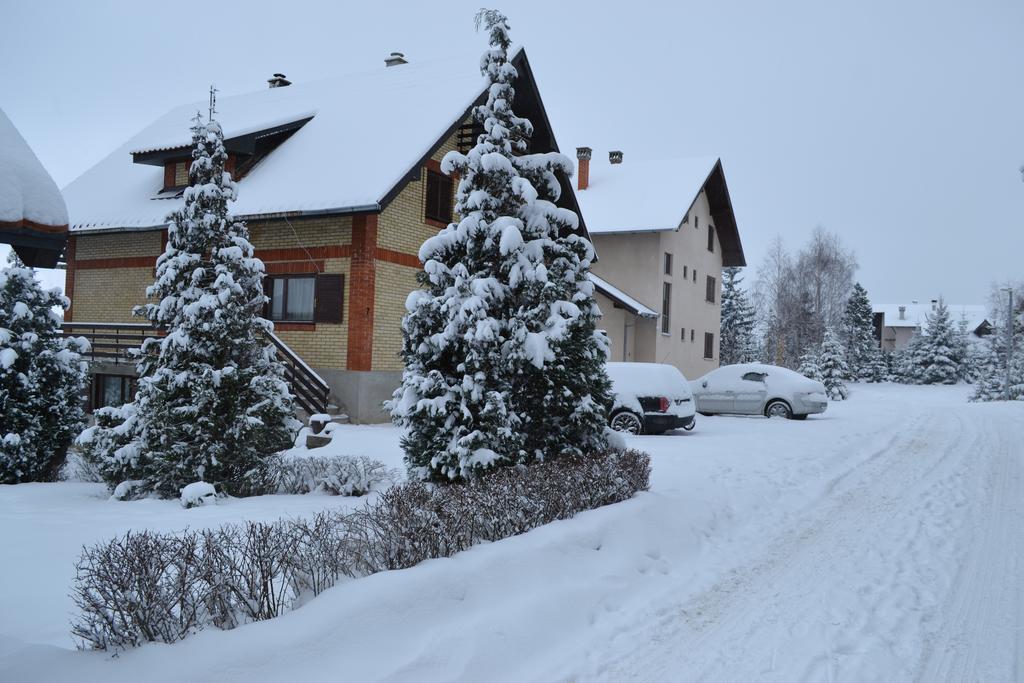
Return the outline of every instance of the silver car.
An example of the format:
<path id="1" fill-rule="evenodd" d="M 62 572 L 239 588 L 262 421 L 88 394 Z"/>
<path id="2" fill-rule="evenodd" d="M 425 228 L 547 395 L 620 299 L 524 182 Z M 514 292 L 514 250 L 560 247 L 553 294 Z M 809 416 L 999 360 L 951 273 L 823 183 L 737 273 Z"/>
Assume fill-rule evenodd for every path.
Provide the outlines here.
<path id="1" fill-rule="evenodd" d="M 756 363 L 746 363 L 721 367 L 690 383 L 698 412 L 703 415 L 722 414 L 741 414 L 804 419 L 810 414 L 822 413 L 827 409 L 828 399 L 824 385 L 786 368 Z"/>

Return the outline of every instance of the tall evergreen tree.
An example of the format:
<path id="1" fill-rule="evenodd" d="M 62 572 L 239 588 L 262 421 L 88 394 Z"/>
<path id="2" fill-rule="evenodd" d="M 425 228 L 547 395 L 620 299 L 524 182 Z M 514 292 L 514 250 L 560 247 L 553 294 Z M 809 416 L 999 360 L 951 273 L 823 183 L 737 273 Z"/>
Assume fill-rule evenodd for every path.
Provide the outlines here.
<path id="1" fill-rule="evenodd" d="M 998 357 L 991 344 L 985 343 L 975 359 L 974 370 L 975 375 L 974 382 L 974 390 L 969 401 L 991 401 L 1002 400 L 1005 396 L 1005 380 L 1006 374 L 999 361 Z"/>
<path id="2" fill-rule="evenodd" d="M 274 452 L 289 446 L 297 426 L 292 398 L 274 348 L 265 340 L 273 325 L 261 317 L 266 298 L 262 291 L 263 264 L 254 254 L 245 224 L 229 215 L 228 204 L 236 198 L 236 186 L 223 166 L 227 158 L 220 125 L 214 119 L 203 125 L 198 119 L 193 129 L 193 157 L 182 209 L 169 216 L 167 247 L 157 261 L 156 280 L 146 291 L 152 302 L 136 310 L 167 335 L 144 341 L 139 360 L 139 389 L 134 403 L 121 414 L 130 426 L 130 439 L 123 424 L 113 437 L 99 429 L 92 436 L 94 442 L 119 446 L 114 452 L 101 453 L 110 472 L 130 472 L 142 480 L 136 493 L 154 491 L 165 497 L 176 497 L 184 485 L 202 479 L 233 495 L 245 495 L 259 489 L 263 479 L 263 461 Z"/>
<path id="3" fill-rule="evenodd" d="M 31 481 L 53 481 L 57 476 L 69 446 L 82 427 L 84 419 L 81 403 L 81 396 L 87 377 L 87 369 L 79 354 L 88 348 L 84 339 L 61 337 L 61 317 L 53 308 L 67 308 L 69 301 L 57 290 L 43 290 L 31 269 L 24 266 L 12 250 L 6 269 L 0 270 L 0 484 L 13 484 Z"/>
<path id="4" fill-rule="evenodd" d="M 509 40 L 507 19 L 497 11 L 481 10 L 476 20 L 489 34 L 490 47 L 484 54 L 480 69 L 489 83 L 487 102 L 474 108 L 474 117 L 484 130 L 468 155 L 450 151 L 441 163 L 443 172 L 459 174 L 456 209 L 461 219 L 425 242 L 419 253 L 425 267 L 418 280 L 424 288 L 409 296 L 403 327 L 404 382 L 388 406 L 396 423 L 406 428 L 402 441 L 410 471 L 418 477 L 445 480 L 477 476 L 495 467 L 602 448 L 609 383 L 603 369 L 608 347 L 607 337 L 594 329 L 598 312 L 587 274 L 594 253 L 589 243 L 577 234 L 578 216 L 554 205 L 560 193 L 556 172 L 572 174 L 572 162 L 562 154 L 524 154 L 533 129 L 529 121 L 513 113 L 515 68 L 508 58 Z"/>
<path id="5" fill-rule="evenodd" d="M 956 331 L 951 321 L 948 309 L 941 297 L 934 311 L 926 315 L 926 334 L 921 339 L 921 344 L 917 350 L 920 384 L 955 384 L 960 376 L 960 369 L 956 361 L 957 350 Z"/>
<path id="6" fill-rule="evenodd" d="M 871 379 L 874 374 L 872 367 L 878 355 L 879 344 L 874 335 L 873 312 L 867 292 L 860 284 L 856 283 L 846 305 L 842 323 L 842 338 L 847 350 L 846 360 L 851 380 Z"/>
<path id="7" fill-rule="evenodd" d="M 829 398 L 833 400 L 845 400 L 849 394 L 844 381 L 849 372 L 845 362 L 846 352 L 838 336 L 831 327 L 827 327 L 818 358 L 818 365 L 822 382 L 825 386 Z"/>
<path id="8" fill-rule="evenodd" d="M 754 309 L 747 299 L 747 295 L 741 286 L 740 268 L 736 267 L 723 268 L 721 303 L 720 364 L 725 365 L 755 361 L 759 354 L 754 334 L 755 316 Z"/>

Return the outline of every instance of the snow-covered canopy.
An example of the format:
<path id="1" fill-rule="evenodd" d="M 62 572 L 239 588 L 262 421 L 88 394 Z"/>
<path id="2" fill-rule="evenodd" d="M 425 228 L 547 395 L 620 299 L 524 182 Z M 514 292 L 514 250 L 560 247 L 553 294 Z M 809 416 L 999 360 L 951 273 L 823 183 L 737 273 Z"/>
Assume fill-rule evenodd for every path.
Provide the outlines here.
<path id="1" fill-rule="evenodd" d="M 63 227 L 68 225 L 68 214 L 65 203 L 57 186 L 24 139 L 4 112 L 0 109 L 0 226 L 7 224 L 36 226 Z"/>
<path id="2" fill-rule="evenodd" d="M 596 290 L 614 301 L 630 312 L 641 317 L 648 318 L 658 318 L 658 313 L 641 302 L 592 272 L 589 272 L 589 278 L 594 284 Z"/>
<path id="3" fill-rule="evenodd" d="M 883 326 L 901 328 L 920 328 L 922 332 L 927 333 L 927 315 L 933 312 L 932 302 L 927 303 L 893 304 L 878 304 L 873 306 L 873 313 L 883 313 Z M 975 332 L 989 321 L 987 307 L 983 305 L 957 304 L 947 304 L 951 320 L 954 326 L 958 326 L 963 318 L 967 321 L 967 331 Z M 900 311 L 901 307 L 906 308 L 901 318 Z"/>
<path id="4" fill-rule="evenodd" d="M 577 192 L 577 199 L 591 235 L 668 231 L 678 229 L 702 190 L 706 190 L 727 266 L 745 264 L 734 215 L 720 160 L 716 157 L 678 158 L 655 160 L 626 160 L 616 165 L 595 157 L 590 164 L 588 188 Z"/>
<path id="5" fill-rule="evenodd" d="M 228 139 L 313 117 L 310 121 L 253 168 L 240 182 L 239 201 L 232 207 L 235 215 L 246 216 L 290 212 L 377 210 L 390 191 L 410 175 L 441 137 L 461 122 L 486 88 L 476 59 L 454 58 L 375 69 L 319 81 L 301 83 L 241 95 L 217 97 L 217 116 Z M 191 122 L 197 111 L 207 112 L 206 100 L 175 108 L 136 135 L 64 189 L 73 230 L 152 227 L 164 225 L 166 214 L 180 207 L 181 199 L 154 199 L 163 185 L 163 168 L 133 162 L 131 154 L 189 145 Z"/>

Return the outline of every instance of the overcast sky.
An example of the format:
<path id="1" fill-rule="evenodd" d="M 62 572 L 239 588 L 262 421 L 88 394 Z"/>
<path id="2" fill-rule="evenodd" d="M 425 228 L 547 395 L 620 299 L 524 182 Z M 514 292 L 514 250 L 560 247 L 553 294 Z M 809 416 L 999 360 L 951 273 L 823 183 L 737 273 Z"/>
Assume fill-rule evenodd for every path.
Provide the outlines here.
<path id="1" fill-rule="evenodd" d="M 514 40 L 526 46 L 562 150 L 591 145 L 600 164 L 609 149 L 623 149 L 625 160 L 718 154 L 723 160 L 752 279 L 770 240 L 778 234 L 795 250 L 818 224 L 838 233 L 859 258 L 859 278 L 876 302 L 944 297 L 958 303 L 983 302 L 993 279 L 1024 278 L 1024 102 L 1024 3 L 1017 1 L 754 2 L 642 3 L 519 1 L 496 6 L 508 13 Z M 4 27 L 0 50 L 5 82 L 0 103 L 61 187 L 171 107 L 203 98 L 211 82 L 227 95 L 260 89 L 275 70 L 299 82 L 380 66 L 386 53 L 400 49 L 411 61 L 464 53 L 472 60 L 485 44 L 471 22 L 481 1 L 348 3 L 266 2 L 63 2 L 0 0 Z"/>

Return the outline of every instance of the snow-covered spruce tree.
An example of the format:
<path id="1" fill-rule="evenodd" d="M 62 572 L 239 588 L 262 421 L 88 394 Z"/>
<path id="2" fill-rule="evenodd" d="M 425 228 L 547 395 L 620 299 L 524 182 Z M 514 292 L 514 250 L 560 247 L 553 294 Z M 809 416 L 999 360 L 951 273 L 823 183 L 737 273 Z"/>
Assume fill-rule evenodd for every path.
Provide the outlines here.
<path id="1" fill-rule="evenodd" d="M 135 493 L 154 491 L 163 497 L 176 497 L 186 484 L 202 479 L 235 496 L 259 491 L 264 479 L 263 462 L 273 453 L 289 446 L 298 425 L 294 417 L 293 401 L 274 350 L 264 337 L 273 327 L 261 315 L 266 299 L 262 291 L 263 264 L 254 254 L 245 224 L 229 215 L 228 203 L 236 198 L 236 186 L 224 169 L 226 157 L 220 125 L 214 120 L 202 125 L 198 120 L 192 132 L 195 146 L 183 208 L 169 216 L 167 248 L 157 261 L 156 282 L 146 290 L 150 303 L 135 310 L 167 335 L 145 340 L 139 358 L 139 391 L 129 413 L 117 416 L 130 422 L 131 442 L 105 455 L 119 464 L 112 471 L 131 472 L 142 480 Z M 116 447 L 125 434 L 108 435 L 101 432 L 93 435 L 101 444 L 106 438 Z"/>
<path id="2" fill-rule="evenodd" d="M 808 378 L 821 381 L 822 377 L 820 367 L 820 353 L 818 348 L 814 347 L 808 347 L 800 357 L 798 372 Z"/>
<path id="3" fill-rule="evenodd" d="M 845 361 L 846 350 L 833 328 L 827 327 L 821 346 L 818 361 L 820 380 L 825 386 L 829 398 L 833 400 L 845 400 L 849 393 L 844 381 L 849 374 Z"/>
<path id="4" fill-rule="evenodd" d="M 741 268 L 735 267 L 723 268 L 721 307 L 720 362 L 723 365 L 752 362 L 757 359 L 760 351 L 754 334 L 755 318 L 754 309 L 747 299 L 746 291 L 741 287 L 742 278 L 739 274 Z"/>
<path id="5" fill-rule="evenodd" d="M 990 343 L 985 342 L 981 349 L 977 353 L 974 363 L 974 391 L 968 400 L 973 401 L 991 401 L 1002 400 L 1005 396 L 1005 387 L 1006 375 L 995 352 Z"/>
<path id="6" fill-rule="evenodd" d="M 65 460 L 68 447 L 83 426 L 81 399 L 87 376 L 87 369 L 79 354 L 88 348 L 84 339 L 61 337 L 61 318 L 54 307 L 68 308 L 68 301 L 57 289 L 44 291 L 30 268 L 24 266 L 12 250 L 6 268 L 0 271 L 0 484 L 55 480 Z"/>
<path id="7" fill-rule="evenodd" d="M 867 362 L 863 379 L 868 382 L 877 383 L 889 381 L 891 377 L 891 354 L 885 352 L 875 346 Z"/>
<path id="8" fill-rule="evenodd" d="M 850 375 L 848 379 L 860 380 L 869 378 L 873 375 L 871 367 L 877 355 L 879 344 L 874 335 L 873 312 L 867 291 L 857 282 L 847 302 L 842 322 L 842 338 L 847 350 L 846 360 Z"/>
<path id="9" fill-rule="evenodd" d="M 941 297 L 934 311 L 926 315 L 927 334 L 921 340 L 921 345 L 918 351 L 919 382 L 923 384 L 956 384 L 961 372 L 956 360 L 957 350 L 956 331 L 950 317 L 948 309 Z"/>
<path id="10" fill-rule="evenodd" d="M 395 423 L 405 428 L 402 444 L 413 476 L 444 481 L 480 475 L 496 467 L 571 454 L 584 454 L 604 447 L 605 410 L 610 385 L 603 368 L 608 346 L 607 337 L 594 328 L 598 314 L 587 272 L 594 253 L 590 243 L 572 232 L 578 228 L 578 216 L 554 205 L 560 193 L 556 172 L 572 174 L 572 161 L 558 153 L 524 155 L 533 125 L 513 112 L 515 68 L 508 60 L 509 37 L 506 17 L 495 11 L 481 10 L 476 19 L 489 33 L 490 47 L 483 56 L 480 69 L 490 83 L 487 102 L 474 109 L 474 118 L 485 129 L 468 155 L 452 152 L 443 158 L 442 171 L 460 177 L 455 208 L 461 219 L 425 242 L 419 253 L 425 267 L 418 280 L 424 288 L 409 295 L 403 327 L 404 382 L 388 405 Z"/>

